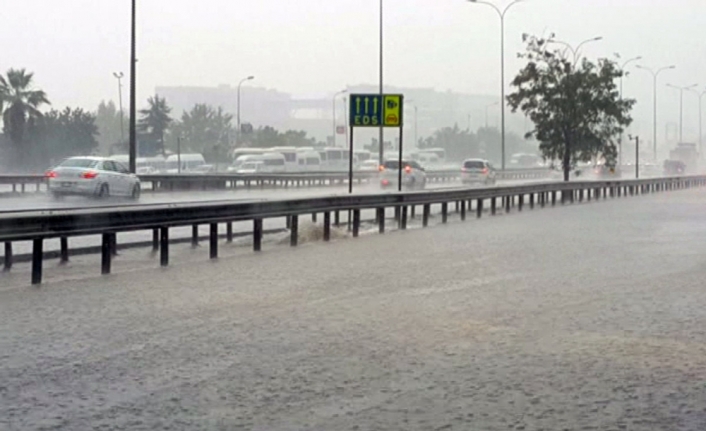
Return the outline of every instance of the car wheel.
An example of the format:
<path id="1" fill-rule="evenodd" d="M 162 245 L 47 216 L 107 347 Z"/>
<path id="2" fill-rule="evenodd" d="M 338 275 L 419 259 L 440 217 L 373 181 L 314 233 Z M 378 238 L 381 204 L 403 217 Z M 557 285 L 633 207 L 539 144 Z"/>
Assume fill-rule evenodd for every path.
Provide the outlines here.
<path id="1" fill-rule="evenodd" d="M 109 197 L 109 186 L 106 184 L 102 184 L 96 196 L 99 199 L 104 199 Z"/>
<path id="2" fill-rule="evenodd" d="M 134 185 L 131 194 L 131 199 L 134 200 L 139 200 L 141 192 L 141 188 L 139 184 L 135 184 L 137 185 Z"/>

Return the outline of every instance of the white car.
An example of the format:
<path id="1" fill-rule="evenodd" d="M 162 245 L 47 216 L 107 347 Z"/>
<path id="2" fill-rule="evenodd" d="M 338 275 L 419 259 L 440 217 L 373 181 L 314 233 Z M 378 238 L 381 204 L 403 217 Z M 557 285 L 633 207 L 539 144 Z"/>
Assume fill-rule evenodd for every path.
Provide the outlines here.
<path id="1" fill-rule="evenodd" d="M 53 197 L 62 197 L 68 195 L 79 195 L 106 198 L 112 196 L 120 196 L 129 197 L 135 200 L 139 199 L 141 190 L 140 181 L 136 174 L 131 174 L 124 165 L 109 158 L 95 157 L 73 157 L 65 160 L 57 166 L 46 172 L 45 176 L 47 180 L 48 190 Z"/>
<path id="2" fill-rule="evenodd" d="M 379 163 L 375 160 L 366 160 L 361 163 L 359 167 L 359 171 L 364 172 L 377 172 L 379 169 Z"/>
<path id="3" fill-rule="evenodd" d="M 468 159 L 463 162 L 461 173 L 461 180 L 463 184 L 479 183 L 480 184 L 492 185 L 496 183 L 496 174 L 495 170 L 487 160 L 481 159 Z"/>
<path id="4" fill-rule="evenodd" d="M 235 173 L 240 174 L 253 174 L 262 173 L 264 170 L 264 162 L 260 161 L 253 161 L 249 162 L 246 162 L 240 165 L 236 171 L 235 169 Z"/>
<path id="5" fill-rule="evenodd" d="M 426 172 L 416 161 L 410 160 L 402 160 L 402 188 L 407 189 L 424 189 L 426 184 Z M 398 160 L 386 160 L 380 168 L 380 185 L 382 189 L 392 188 L 398 190 L 399 170 L 400 165 Z"/>

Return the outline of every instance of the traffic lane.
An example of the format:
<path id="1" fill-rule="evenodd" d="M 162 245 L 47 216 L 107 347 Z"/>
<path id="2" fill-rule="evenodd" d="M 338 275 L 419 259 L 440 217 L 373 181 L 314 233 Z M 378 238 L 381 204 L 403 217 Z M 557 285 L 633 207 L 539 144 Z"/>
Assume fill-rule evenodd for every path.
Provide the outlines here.
<path id="1" fill-rule="evenodd" d="M 327 186 L 323 187 L 276 189 L 242 189 L 215 191 L 179 192 L 163 192 L 151 193 L 147 191 L 143 193 L 138 203 L 127 199 L 115 199 L 99 200 L 82 197 L 67 197 L 61 200 L 56 200 L 45 194 L 35 194 L 0 198 L 0 212 L 81 208 L 163 204 L 198 202 L 225 200 L 266 200 L 288 199 L 347 194 L 348 186 Z M 353 189 L 354 194 L 394 193 L 395 191 L 383 191 L 375 184 L 355 185 Z M 444 183 L 431 183 L 426 186 L 428 190 L 463 187 L 459 182 L 446 182 Z M 500 182 L 495 186 L 508 186 L 548 180 L 537 180 L 507 181 Z"/>
<path id="2" fill-rule="evenodd" d="M 706 193 L 701 190 L 644 196 L 627 204 L 618 200 L 453 224 L 443 227 L 313 245 L 293 251 L 285 247 L 225 256 L 213 263 L 187 249 L 172 255 L 172 268 L 158 271 L 152 267 L 82 280 L 51 283 L 41 290 L 19 289 L 0 293 L 0 380 L 5 388 L 0 416 L 17 429 L 48 427 L 59 430 L 122 429 L 356 429 L 455 430 L 558 429 L 703 430 L 706 397 L 702 383 L 706 377 L 706 293 L 703 289 Z"/>

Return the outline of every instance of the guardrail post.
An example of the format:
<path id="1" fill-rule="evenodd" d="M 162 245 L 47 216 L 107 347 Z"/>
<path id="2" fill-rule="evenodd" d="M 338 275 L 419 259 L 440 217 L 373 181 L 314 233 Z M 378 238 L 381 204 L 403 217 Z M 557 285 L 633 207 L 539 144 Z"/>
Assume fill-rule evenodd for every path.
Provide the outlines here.
<path id="1" fill-rule="evenodd" d="M 60 264 L 65 264 L 70 261 L 69 260 L 68 242 L 68 238 L 66 237 L 61 237 L 60 240 Z"/>
<path id="2" fill-rule="evenodd" d="M 352 226 L 353 237 L 358 237 L 359 235 L 360 223 L 360 213 L 361 213 L 360 209 L 354 209 L 353 212 L 353 228 Z"/>
<path id="3" fill-rule="evenodd" d="M 334 226 L 337 226 L 337 228 L 340 224 L 340 213 L 337 209 L 334 213 Z"/>
<path id="4" fill-rule="evenodd" d="M 290 246 L 294 247 L 298 245 L 298 215 L 293 215 L 291 216 L 290 217 L 290 229 L 291 233 L 290 238 Z"/>
<path id="5" fill-rule="evenodd" d="M 111 259 L 112 255 L 111 250 L 111 234 L 109 233 L 102 234 L 101 253 L 101 273 L 105 275 L 111 273 Z"/>
<path id="6" fill-rule="evenodd" d="M 4 245 L 4 271 L 6 272 L 11 270 L 13 263 L 13 252 L 12 243 L 10 242 L 5 242 Z"/>
<path id="7" fill-rule="evenodd" d="M 455 212 L 458 213 L 460 212 L 460 203 L 461 202 L 457 201 L 455 203 Z"/>
<path id="8" fill-rule="evenodd" d="M 36 285 L 41 284 L 42 280 L 43 253 L 43 238 L 33 239 L 32 263 L 31 284 Z"/>
<path id="9" fill-rule="evenodd" d="M 551 194 L 552 206 L 555 206 L 556 204 L 557 193 L 556 191 L 552 191 Z"/>
<path id="10" fill-rule="evenodd" d="M 465 221 L 466 219 L 466 202 L 467 201 L 463 200 L 459 202 L 460 205 L 461 215 L 460 217 L 462 221 Z"/>
<path id="11" fill-rule="evenodd" d="M 480 197 L 477 201 L 476 206 L 477 217 L 479 220 L 482 216 L 483 208 L 483 199 L 481 198 Z"/>
<path id="12" fill-rule="evenodd" d="M 192 247 L 198 247 L 199 245 L 199 229 L 198 225 L 194 224 L 193 226 L 192 224 L 192 239 L 191 243 Z"/>
<path id="13" fill-rule="evenodd" d="M 168 266 L 169 262 L 169 227 L 160 227 L 160 264 L 164 267 Z"/>
<path id="14" fill-rule="evenodd" d="M 415 218 L 416 214 L 416 207 L 415 205 L 411 205 L 410 210 L 410 218 L 413 219 Z"/>
<path id="15" fill-rule="evenodd" d="M 422 221 L 423 227 L 427 227 L 430 215 L 431 204 L 424 204 L 423 207 L 423 214 Z"/>
<path id="16" fill-rule="evenodd" d="M 226 234 L 228 243 L 232 243 L 233 241 L 233 223 L 231 222 L 227 222 L 226 225 L 227 232 Z"/>
<path id="17" fill-rule="evenodd" d="M 209 238 L 210 252 L 210 258 L 215 260 L 218 256 L 218 223 L 210 223 L 210 234 Z"/>
<path id="18" fill-rule="evenodd" d="M 506 196 L 505 199 L 505 211 L 506 213 L 510 213 L 511 211 L 511 196 Z M 514 201 L 514 198 L 513 199 Z"/>
<path id="19" fill-rule="evenodd" d="M 447 223 L 448 219 L 448 202 L 444 202 L 441 204 L 442 214 L 442 222 L 443 224 Z"/>
<path id="20" fill-rule="evenodd" d="M 253 248 L 255 252 L 261 252 L 261 246 L 263 234 L 263 219 L 253 219 Z"/>
<path id="21" fill-rule="evenodd" d="M 116 256 L 118 255 L 117 248 L 117 233 L 113 233 L 111 235 L 110 242 L 111 248 L 110 248 L 112 256 Z"/>
<path id="22" fill-rule="evenodd" d="M 317 222 L 317 213 L 315 212 L 313 213 L 312 214 L 312 222 L 315 223 Z"/>
<path id="23" fill-rule="evenodd" d="M 331 225 L 331 221 L 330 212 L 326 211 L 323 215 L 323 237 L 324 241 L 330 241 Z"/>
<path id="24" fill-rule="evenodd" d="M 495 197 L 491 198 L 491 214 L 494 215 L 496 214 L 496 209 L 497 199 L 498 198 Z"/>
<path id="25" fill-rule="evenodd" d="M 400 206 L 395 206 L 394 211 L 394 217 L 395 221 L 399 224 L 401 211 Z"/>
<path id="26" fill-rule="evenodd" d="M 159 248 L 159 229 L 152 229 L 152 244 L 153 252 L 156 252 Z"/>
<path id="27" fill-rule="evenodd" d="M 530 193 L 529 198 L 530 196 L 530 203 L 529 201 L 530 207 L 530 209 L 534 209 L 535 203 L 535 193 Z"/>
<path id="28" fill-rule="evenodd" d="M 381 208 L 377 208 L 376 211 L 376 217 L 379 229 L 379 233 L 382 234 L 385 232 L 385 208 L 383 207 Z"/>
<path id="29" fill-rule="evenodd" d="M 400 225 L 399 226 L 400 230 L 406 230 L 407 226 L 407 222 L 408 208 L 407 206 L 402 206 L 401 209 Z"/>
<path id="30" fill-rule="evenodd" d="M 522 211 L 523 210 L 524 200 L 524 195 L 522 194 L 521 193 L 518 197 L 518 211 Z"/>

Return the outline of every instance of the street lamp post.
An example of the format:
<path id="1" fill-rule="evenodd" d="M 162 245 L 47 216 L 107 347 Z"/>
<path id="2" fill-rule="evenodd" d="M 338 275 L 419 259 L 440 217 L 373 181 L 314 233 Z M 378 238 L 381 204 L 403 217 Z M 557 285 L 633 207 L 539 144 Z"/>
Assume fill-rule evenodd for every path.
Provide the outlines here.
<path id="1" fill-rule="evenodd" d="M 698 141 L 699 147 L 699 156 L 702 157 L 702 139 L 703 141 L 702 134 L 703 136 L 702 127 L 702 100 L 704 95 L 706 95 L 706 89 L 700 93 L 692 89 L 688 91 L 690 91 L 698 96 L 699 106 L 699 119 L 698 123 L 699 133 L 699 137 Z"/>
<path id="2" fill-rule="evenodd" d="M 620 69 L 621 73 L 620 80 L 619 96 L 621 101 L 623 100 L 623 77 L 626 66 L 632 62 L 641 60 L 642 59 L 641 55 L 633 58 L 626 60 L 622 65 Z M 622 149 L 623 133 L 620 134 L 619 141 L 619 151 L 618 155 L 619 159 L 619 165 L 622 165 Z"/>
<path id="3" fill-rule="evenodd" d="M 481 0 L 467 0 L 470 2 L 489 6 L 496 11 L 500 19 L 500 34 L 501 80 L 501 102 L 502 106 L 501 113 L 501 168 L 505 170 L 505 70 L 504 47 L 504 41 L 505 37 L 504 30 L 505 23 L 504 22 L 505 16 L 508 10 L 514 5 L 524 0 L 515 0 L 509 4 L 502 10 L 492 3 Z"/>
<path id="4" fill-rule="evenodd" d="M 124 76 L 123 72 L 114 72 L 113 74 L 118 81 L 119 93 L 119 107 L 120 111 L 121 141 L 121 146 L 124 142 L 124 119 L 122 99 L 122 81 L 121 81 Z"/>
<path id="5" fill-rule="evenodd" d="M 383 64 L 384 56 L 384 11 L 383 0 L 379 0 L 379 5 L 379 94 L 382 99 L 384 92 L 384 62 Z M 379 163 L 383 164 L 384 148 L 384 126 L 381 124 L 379 128 Z"/>
<path id="6" fill-rule="evenodd" d="M 131 173 L 136 173 L 137 140 L 136 129 L 136 65 L 137 61 L 136 56 L 136 0 L 132 0 L 131 9 L 131 49 L 130 72 L 130 110 L 129 129 L 129 169 Z"/>
<path id="7" fill-rule="evenodd" d="M 414 104 L 414 146 L 417 147 L 418 145 L 418 106 Z"/>
<path id="8" fill-rule="evenodd" d="M 236 148 L 240 144 L 241 124 L 241 90 L 242 84 L 255 78 L 252 75 L 242 79 L 239 83 L 237 87 L 237 116 L 236 122 L 237 120 L 236 144 Z"/>
<path id="9" fill-rule="evenodd" d="M 336 127 L 337 126 L 336 122 L 337 118 L 336 109 L 336 100 L 338 96 L 347 93 L 347 89 L 344 89 L 334 94 L 332 101 L 333 113 L 333 127 L 332 144 L 335 148 L 336 144 L 336 136 L 337 132 Z"/>
<path id="10" fill-rule="evenodd" d="M 494 102 L 485 106 L 485 127 L 486 129 L 489 127 L 488 114 L 488 108 L 495 106 L 499 104 L 498 102 Z"/>
<path id="11" fill-rule="evenodd" d="M 689 86 L 682 87 L 673 85 L 668 83 L 667 86 L 675 89 L 679 90 L 680 97 L 679 124 L 679 143 L 683 143 L 683 95 L 684 91 L 689 91 L 698 86 L 698 84 L 694 84 Z"/>
<path id="12" fill-rule="evenodd" d="M 657 159 L 657 80 L 660 73 L 665 70 L 675 69 L 677 67 L 674 65 L 666 66 L 659 69 L 655 71 L 650 68 L 636 64 L 636 68 L 648 71 L 653 77 L 653 160 L 656 161 Z"/>

